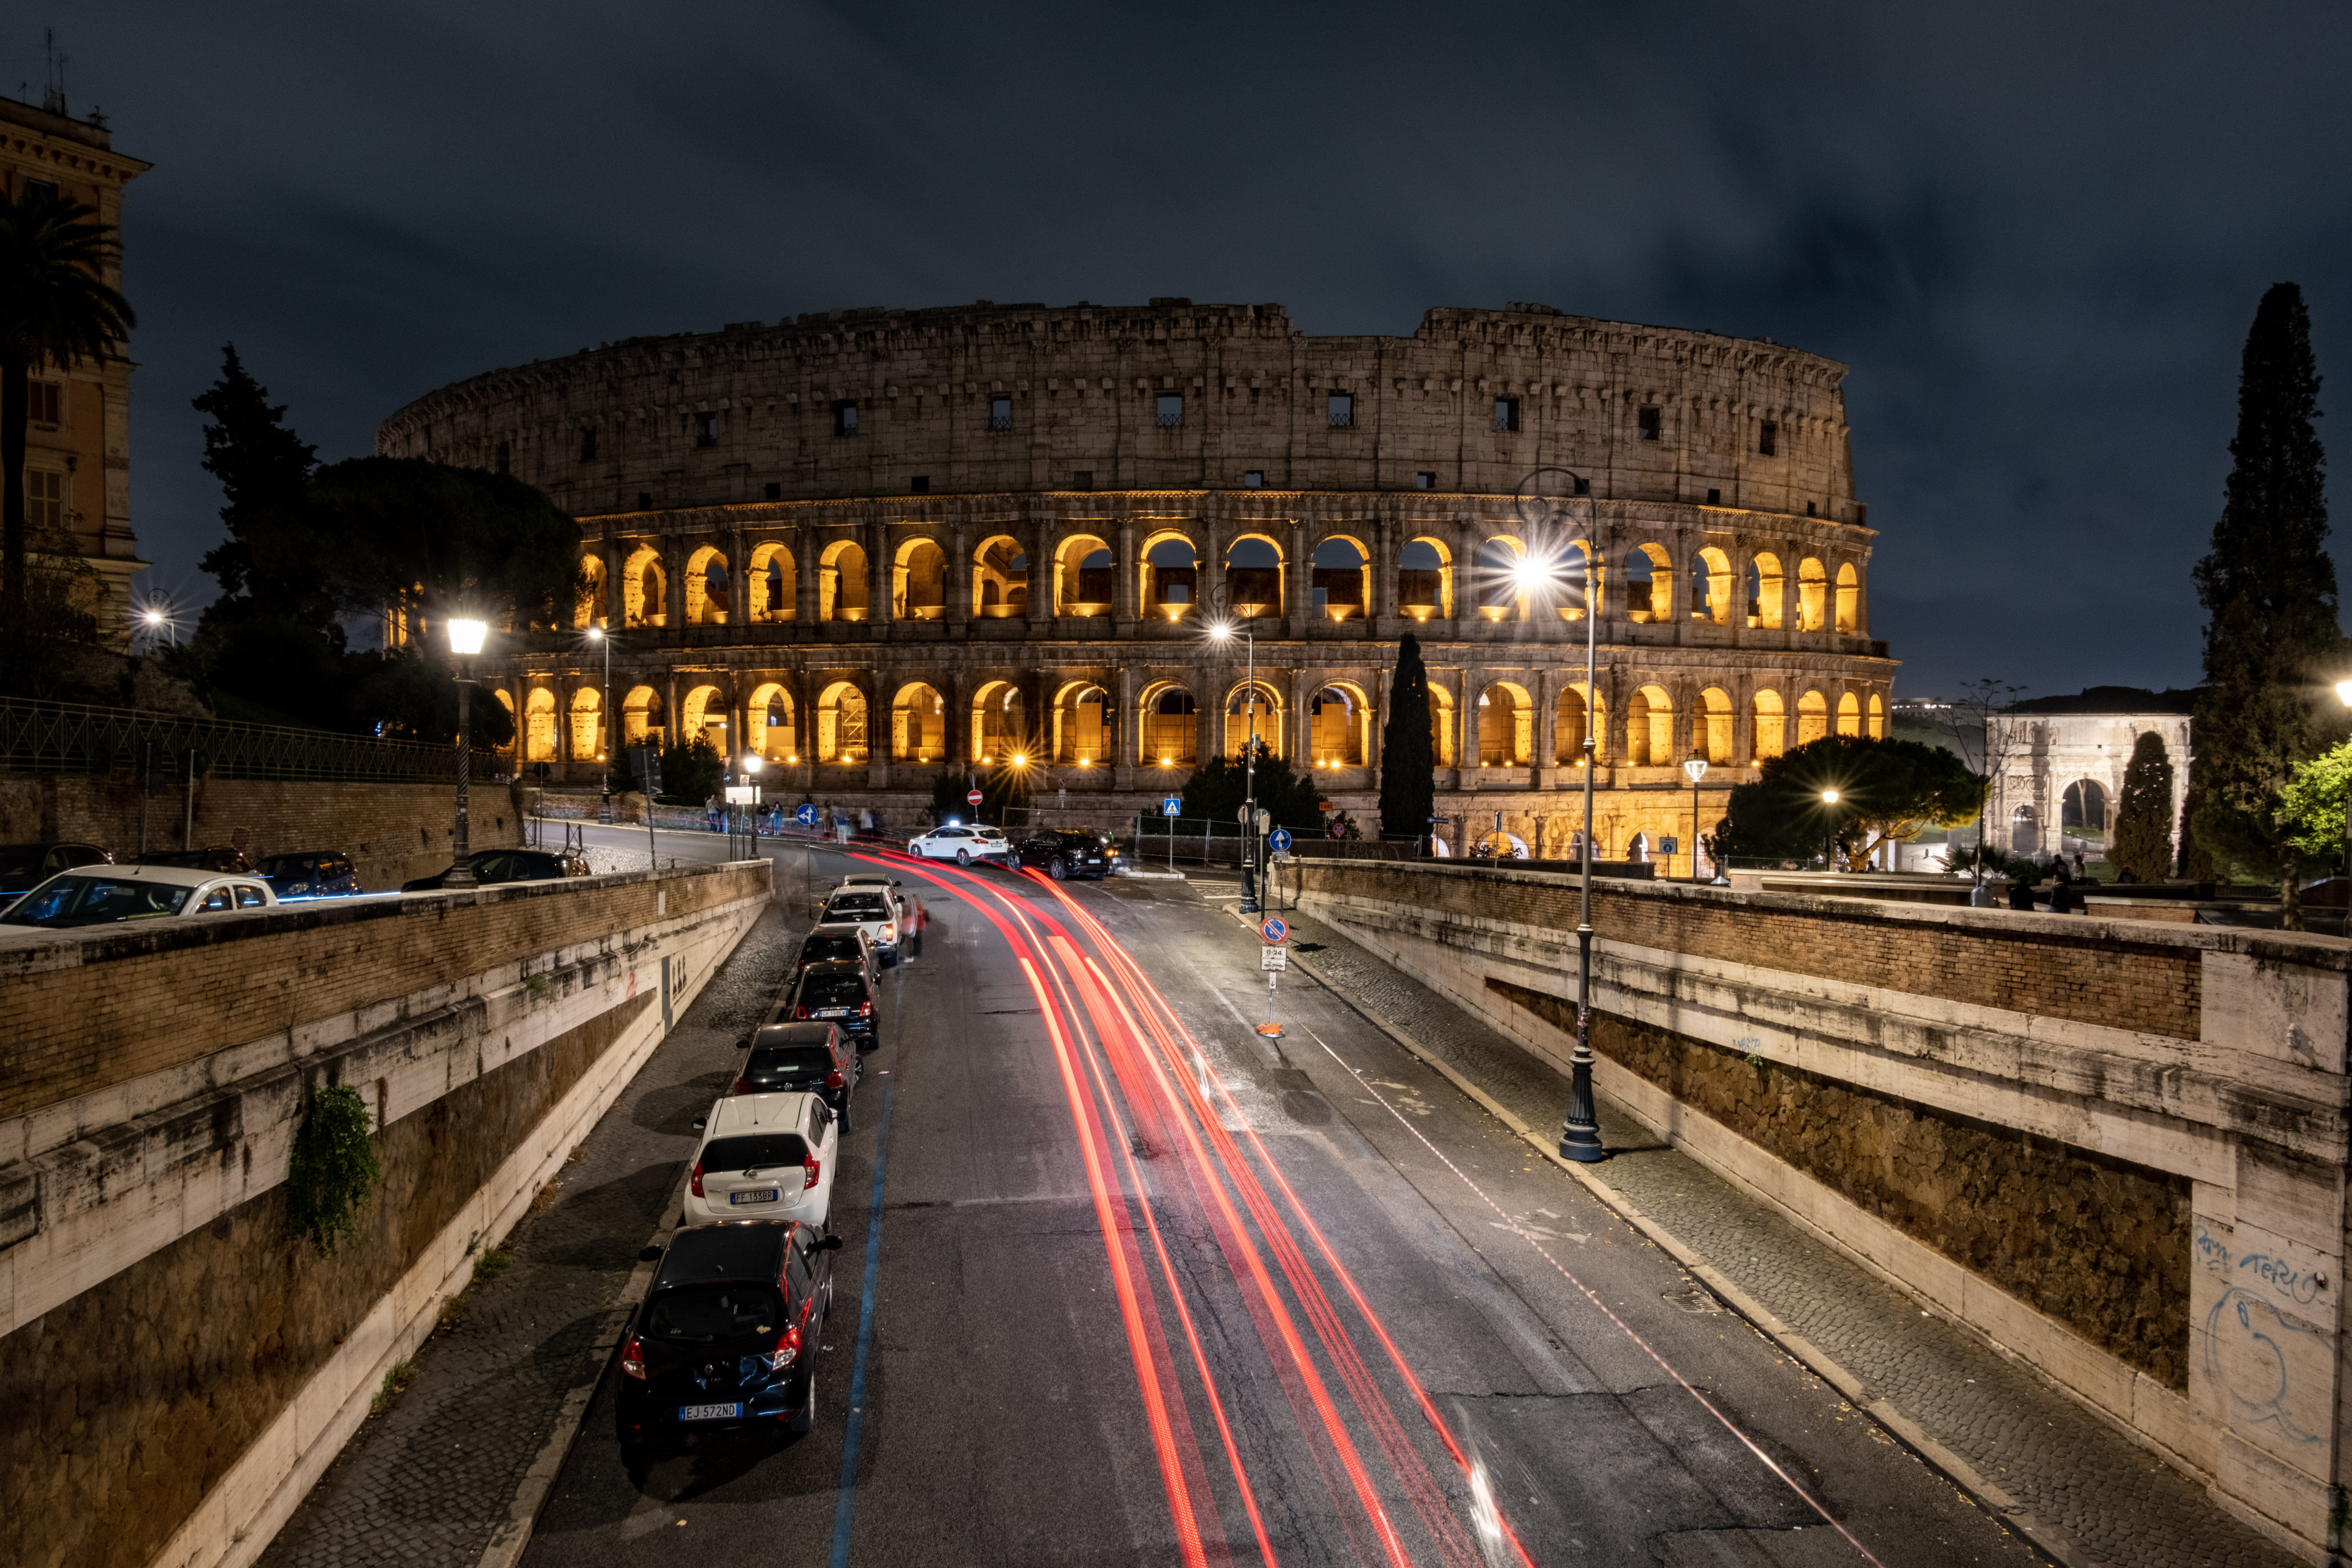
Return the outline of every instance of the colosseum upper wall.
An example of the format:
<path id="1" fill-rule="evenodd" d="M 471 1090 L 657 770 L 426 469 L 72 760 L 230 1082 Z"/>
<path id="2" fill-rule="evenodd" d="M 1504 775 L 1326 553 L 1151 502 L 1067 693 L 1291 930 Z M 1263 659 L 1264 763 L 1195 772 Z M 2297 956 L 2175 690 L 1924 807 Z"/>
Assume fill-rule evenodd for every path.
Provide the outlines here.
<path id="1" fill-rule="evenodd" d="M 516 472 L 573 510 L 587 535 L 576 624 L 610 629 L 610 690 L 601 647 L 562 630 L 517 631 L 488 663 L 499 698 L 521 719 L 523 761 L 593 777 L 607 747 L 707 732 L 728 752 L 760 751 L 788 791 L 886 806 L 905 821 L 942 764 L 1031 752 L 1080 815 L 1108 823 L 1176 788 L 1195 761 L 1238 749 L 1253 727 L 1283 754 L 1315 767 L 1331 803 L 1370 826 L 1397 639 L 1413 631 L 1431 669 L 1442 816 L 1508 831 L 1538 854 L 1566 847 L 1587 728 L 1594 735 L 1604 852 L 1658 851 L 1686 871 L 1693 805 L 1706 822 L 1762 759 L 1829 730 L 1882 733 L 1895 667 L 1868 624 L 1869 530 L 1853 490 L 1839 364 L 1775 344 L 1569 317 L 1544 307 L 1431 310 L 1412 338 L 1307 338 L 1274 306 L 1196 306 L 1176 300 L 1139 309 L 1009 307 L 852 311 L 622 344 L 470 379 L 424 397 L 383 422 L 378 450 Z M 1585 685 L 1582 610 L 1519 592 L 1511 570 L 1530 543 L 1513 493 L 1542 468 L 1574 470 L 1590 498 L 1549 504 L 1601 552 L 1598 680 Z M 1202 635 L 1204 605 L 1223 604 L 1254 635 L 1220 643 Z M 1678 763 L 1696 753 L 1714 764 L 1696 804 Z"/>

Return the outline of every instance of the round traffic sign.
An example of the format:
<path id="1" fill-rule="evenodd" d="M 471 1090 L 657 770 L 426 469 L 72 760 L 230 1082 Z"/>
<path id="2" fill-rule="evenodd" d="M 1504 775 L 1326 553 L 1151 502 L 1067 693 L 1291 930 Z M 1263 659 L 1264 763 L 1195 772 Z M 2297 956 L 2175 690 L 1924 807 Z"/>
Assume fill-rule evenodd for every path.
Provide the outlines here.
<path id="1" fill-rule="evenodd" d="M 1293 837 L 1287 828 L 1277 828 L 1271 834 L 1269 841 L 1272 848 L 1277 852 L 1288 851 L 1293 842 Z"/>
<path id="2" fill-rule="evenodd" d="M 803 826 L 814 826 L 818 819 L 815 805 L 803 804 L 795 811 L 795 818 Z"/>
<path id="3" fill-rule="evenodd" d="M 1286 941 L 1287 930 L 1286 922 L 1280 916 L 1269 916 L 1261 924 L 1259 928 L 1263 939 L 1269 944 L 1280 944 Z"/>
<path id="4" fill-rule="evenodd" d="M 966 797 L 969 805 L 976 807 L 982 804 L 983 797 L 982 792 L 977 789 L 969 792 Z"/>

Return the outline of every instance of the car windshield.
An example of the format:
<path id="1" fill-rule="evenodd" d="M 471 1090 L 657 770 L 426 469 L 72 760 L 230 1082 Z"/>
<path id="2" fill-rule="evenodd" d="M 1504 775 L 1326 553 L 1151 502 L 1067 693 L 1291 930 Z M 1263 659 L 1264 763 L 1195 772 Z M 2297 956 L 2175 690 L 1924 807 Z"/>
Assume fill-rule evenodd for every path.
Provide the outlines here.
<path id="1" fill-rule="evenodd" d="M 755 1079 L 791 1078 L 826 1074 L 833 1070 L 832 1053 L 823 1045 L 753 1050 L 748 1062 L 745 1076 Z"/>
<path id="2" fill-rule="evenodd" d="M 649 1303 L 645 1331 L 648 1337 L 680 1343 L 706 1343 L 739 1336 L 772 1334 L 783 1320 L 783 1305 L 780 1292 L 771 1285 L 740 1282 L 706 1282 L 674 1286 L 656 1292 Z"/>
<path id="3" fill-rule="evenodd" d="M 185 887 L 110 878 L 66 876 L 55 879 L 18 901 L 0 920 L 5 923 L 68 927 L 179 914 L 192 889 Z"/>
<path id="4" fill-rule="evenodd" d="M 866 1001 L 866 989 L 863 976 L 856 973 L 831 972 L 827 973 L 811 973 L 804 981 L 798 999 L 801 1005 L 812 1007 L 852 1006 Z"/>
<path id="5" fill-rule="evenodd" d="M 812 935 L 804 942 L 802 956 L 803 963 L 837 960 L 856 961 L 863 958 L 862 945 L 856 933 Z"/>
<path id="6" fill-rule="evenodd" d="M 825 911 L 826 919 L 877 920 L 887 919 L 887 908 L 884 898 L 877 894 L 839 895 L 832 900 Z"/>
<path id="7" fill-rule="evenodd" d="M 698 1162 L 705 1173 L 744 1172 L 801 1166 L 808 1156 L 807 1145 L 798 1134 L 785 1132 L 763 1132 L 719 1137 L 705 1146 Z"/>

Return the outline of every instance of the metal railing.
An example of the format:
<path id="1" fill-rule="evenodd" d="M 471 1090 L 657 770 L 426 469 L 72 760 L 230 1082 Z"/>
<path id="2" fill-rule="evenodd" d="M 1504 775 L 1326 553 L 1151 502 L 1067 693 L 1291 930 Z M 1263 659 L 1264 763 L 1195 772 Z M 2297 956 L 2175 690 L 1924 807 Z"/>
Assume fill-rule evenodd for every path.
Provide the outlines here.
<path id="1" fill-rule="evenodd" d="M 456 780 L 455 746 L 129 710 L 0 699 L 0 772 L 108 773 L 119 765 L 135 770 L 152 754 L 163 784 L 184 777 L 189 752 L 200 754 L 199 774 L 216 777 L 296 782 L 404 782 Z M 504 766 L 498 754 L 477 747 L 472 755 L 473 776 L 485 782 L 496 779 Z"/>

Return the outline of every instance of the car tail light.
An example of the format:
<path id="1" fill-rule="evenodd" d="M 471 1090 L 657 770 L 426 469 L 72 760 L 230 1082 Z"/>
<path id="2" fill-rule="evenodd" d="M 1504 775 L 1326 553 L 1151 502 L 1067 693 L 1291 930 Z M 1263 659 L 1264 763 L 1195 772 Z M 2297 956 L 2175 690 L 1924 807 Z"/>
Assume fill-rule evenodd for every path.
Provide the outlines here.
<path id="1" fill-rule="evenodd" d="M 734 1081 L 731 1092 L 736 1095 L 745 1095 L 758 1092 L 754 1086 L 749 1079 L 740 1078 Z"/>
<path id="2" fill-rule="evenodd" d="M 886 944 L 896 940 L 896 929 L 894 923 L 885 922 L 880 929 L 880 941 Z"/>
<path id="3" fill-rule="evenodd" d="M 804 1177 L 803 1191 L 814 1189 L 819 1182 L 821 1173 L 821 1163 L 815 1155 L 812 1153 L 804 1158 Z"/>
<path id="4" fill-rule="evenodd" d="M 870 999 L 859 1005 L 859 1016 L 863 1017 L 871 1016 L 873 1009 L 873 1005 Z"/>
<path id="5" fill-rule="evenodd" d="M 638 1336 L 631 1335 L 623 1348 L 621 1366 L 625 1375 L 644 1381 L 646 1376 L 642 1342 Z"/>
<path id="6" fill-rule="evenodd" d="M 796 1006 L 794 1015 L 796 1019 L 806 1019 L 809 1016 L 809 1009 L 805 1005 Z"/>
<path id="7" fill-rule="evenodd" d="M 791 1365 L 797 1358 L 803 1344 L 801 1331 L 797 1323 L 788 1326 L 780 1338 L 773 1352 L 760 1358 L 772 1370 L 780 1371 Z"/>
<path id="8" fill-rule="evenodd" d="M 693 1196 L 699 1198 L 705 1196 L 703 1165 L 698 1158 L 690 1171 L 690 1191 Z"/>
<path id="9" fill-rule="evenodd" d="M 836 1069 L 826 1076 L 824 1084 L 827 1089 L 838 1089 L 846 1086 L 843 1072 Z"/>

